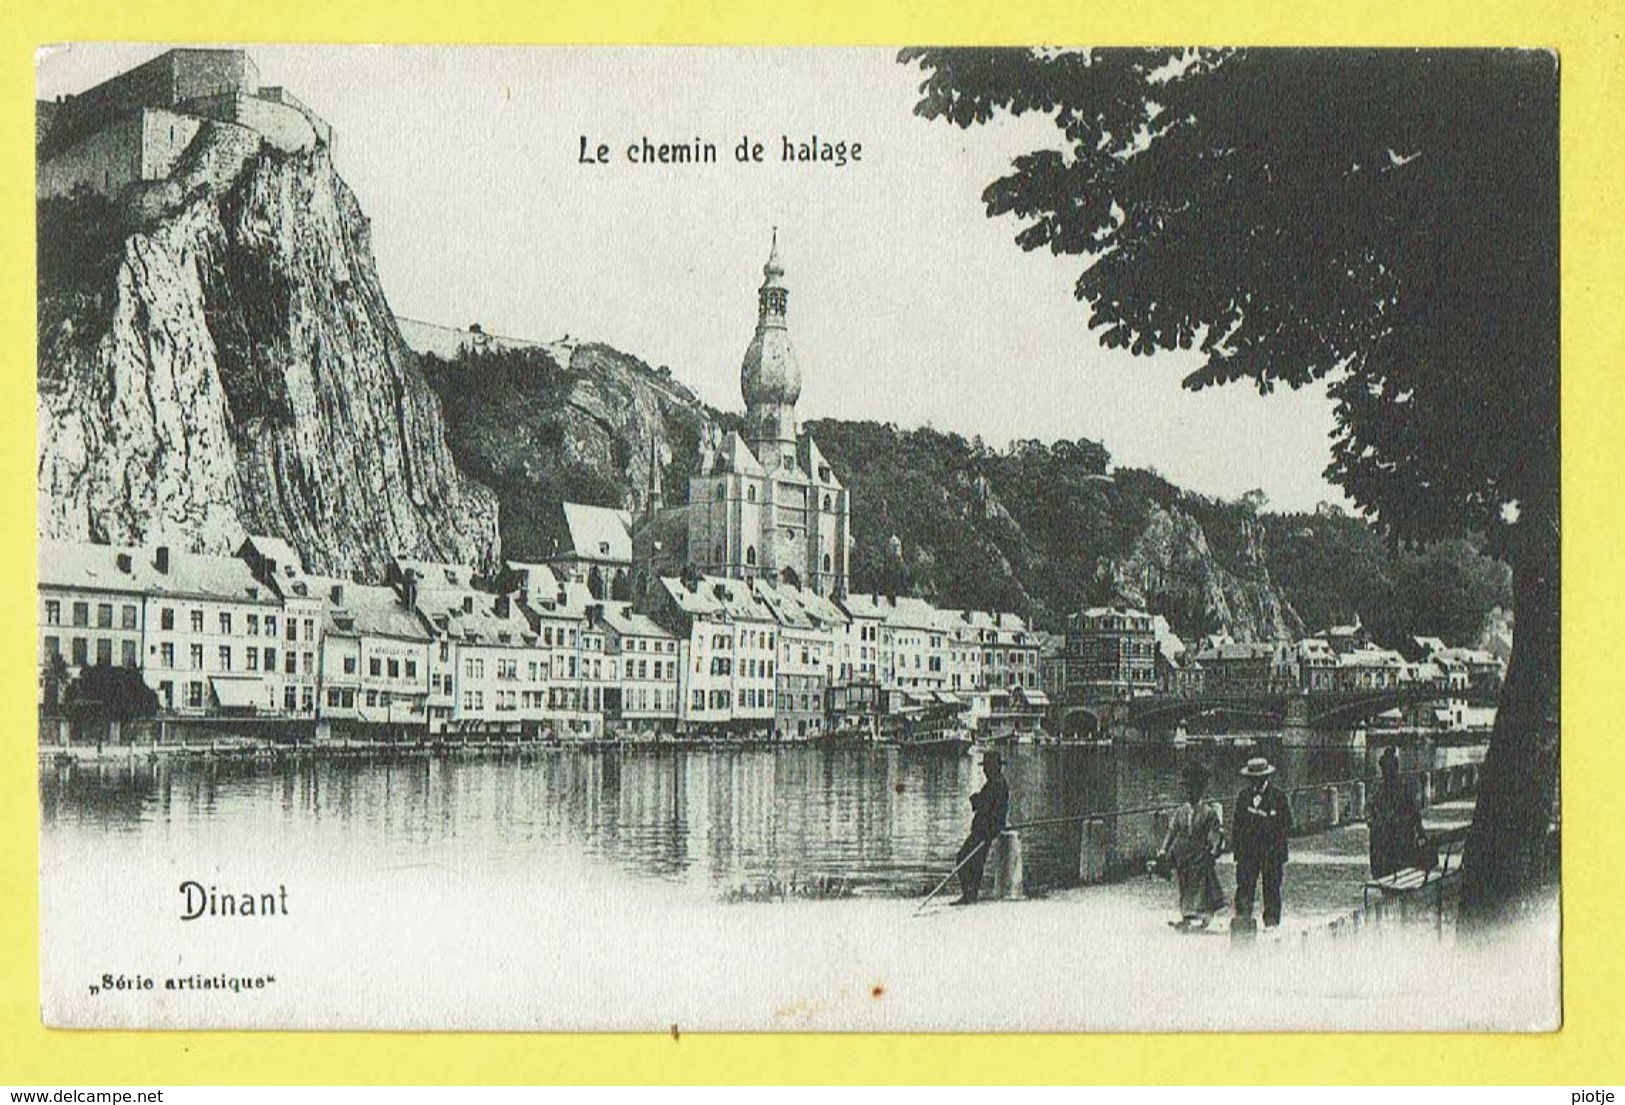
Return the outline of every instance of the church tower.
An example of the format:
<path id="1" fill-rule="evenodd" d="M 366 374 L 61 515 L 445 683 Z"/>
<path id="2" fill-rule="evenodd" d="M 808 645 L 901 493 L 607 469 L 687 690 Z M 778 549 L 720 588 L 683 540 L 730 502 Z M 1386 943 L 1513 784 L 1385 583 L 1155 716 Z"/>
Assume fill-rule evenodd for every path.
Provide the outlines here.
<path id="1" fill-rule="evenodd" d="M 801 375 L 786 326 L 788 294 L 776 230 L 758 294 L 758 320 L 741 367 L 741 388 L 746 407 L 743 430 L 729 433 L 704 470 L 689 477 L 686 561 L 702 573 L 741 579 L 760 579 L 809 589 L 828 596 L 845 591 L 850 547 L 850 503 L 848 494 L 817 445 L 797 424 L 796 407 L 801 392 Z"/>
<path id="2" fill-rule="evenodd" d="M 745 442 L 768 472 L 795 464 L 797 429 L 795 408 L 801 389 L 800 371 L 791 345 L 786 322 L 788 291 L 783 279 L 785 272 L 774 229 L 770 255 L 763 269 L 764 280 L 758 292 L 759 312 L 755 331 L 744 357 L 741 370 L 741 388 L 746 407 Z"/>

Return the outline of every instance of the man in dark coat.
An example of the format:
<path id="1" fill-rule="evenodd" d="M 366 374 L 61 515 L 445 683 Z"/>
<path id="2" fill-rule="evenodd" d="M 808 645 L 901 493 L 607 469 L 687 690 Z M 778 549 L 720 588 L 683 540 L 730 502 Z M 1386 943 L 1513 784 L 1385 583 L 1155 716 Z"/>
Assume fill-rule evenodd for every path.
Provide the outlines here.
<path id="1" fill-rule="evenodd" d="M 1282 911 L 1281 891 L 1284 865 L 1288 854 L 1288 837 L 1294 821 L 1286 794 L 1269 783 L 1275 769 L 1264 757 L 1253 757 L 1241 771 L 1245 783 L 1237 798 L 1232 820 L 1231 837 L 1236 866 L 1235 912 L 1238 917 L 1251 917 L 1256 886 L 1261 879 L 1263 888 L 1263 922 L 1266 927 L 1278 926 Z"/>
<path id="2" fill-rule="evenodd" d="M 1002 762 L 998 751 L 989 751 L 983 755 L 982 763 L 985 779 L 983 787 L 969 798 L 974 812 L 970 833 L 955 858 L 961 865 L 958 872 L 963 894 L 952 904 L 961 905 L 978 902 L 988 855 L 1006 824 L 1009 804 L 1009 787 L 1002 773 Z"/>

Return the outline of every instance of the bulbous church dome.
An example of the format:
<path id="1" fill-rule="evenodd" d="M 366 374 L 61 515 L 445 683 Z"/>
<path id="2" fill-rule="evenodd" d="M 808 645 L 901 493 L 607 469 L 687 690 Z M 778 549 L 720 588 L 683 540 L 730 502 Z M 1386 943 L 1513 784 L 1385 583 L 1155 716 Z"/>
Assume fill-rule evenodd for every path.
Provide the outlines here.
<path id="1" fill-rule="evenodd" d="M 784 268 L 777 242 L 775 229 L 770 256 L 764 267 L 764 281 L 759 291 L 759 318 L 753 337 L 746 351 L 741 368 L 741 389 L 747 408 L 763 405 L 793 405 L 798 401 L 801 388 L 801 375 L 789 338 L 785 319 L 788 292 L 783 282 Z"/>

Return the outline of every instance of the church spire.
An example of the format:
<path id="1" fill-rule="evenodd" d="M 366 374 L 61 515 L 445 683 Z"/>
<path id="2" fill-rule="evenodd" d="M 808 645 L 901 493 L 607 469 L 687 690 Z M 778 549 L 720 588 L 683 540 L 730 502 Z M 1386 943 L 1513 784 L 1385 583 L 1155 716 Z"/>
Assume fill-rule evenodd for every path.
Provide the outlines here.
<path id="1" fill-rule="evenodd" d="M 783 281 L 785 269 L 777 241 L 777 230 L 776 225 L 773 229 L 769 257 L 763 268 L 764 280 L 759 290 L 759 325 L 785 326 L 788 291 Z"/>
<path id="2" fill-rule="evenodd" d="M 801 391 L 801 376 L 790 340 L 786 320 L 788 291 L 783 280 L 785 271 L 775 226 L 769 256 L 763 268 L 764 279 L 758 293 L 759 317 L 741 367 L 741 389 L 746 407 L 744 440 L 769 472 L 786 463 L 792 463 L 797 432 L 795 407 Z"/>

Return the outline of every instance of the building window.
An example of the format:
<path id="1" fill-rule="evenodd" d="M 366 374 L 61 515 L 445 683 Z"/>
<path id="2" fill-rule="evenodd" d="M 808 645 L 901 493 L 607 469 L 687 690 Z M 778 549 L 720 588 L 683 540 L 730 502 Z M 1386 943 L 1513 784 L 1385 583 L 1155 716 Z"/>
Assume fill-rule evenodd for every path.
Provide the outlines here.
<path id="1" fill-rule="evenodd" d="M 410 658 L 405 660 L 404 664 L 406 677 L 410 679 L 415 679 L 417 675 L 417 666 L 415 660 Z"/>
<path id="2" fill-rule="evenodd" d="M 70 652 L 72 663 L 76 666 L 85 666 L 88 661 L 88 647 L 87 640 L 82 637 L 74 637 L 71 641 Z"/>
<path id="3" fill-rule="evenodd" d="M 112 661 L 112 639 L 102 638 L 96 641 L 96 662 L 100 665 L 110 665 Z"/>
<path id="4" fill-rule="evenodd" d="M 55 626 L 60 624 L 60 602 L 56 600 L 47 600 L 45 603 L 45 624 Z"/>
<path id="5" fill-rule="evenodd" d="M 757 497 L 756 487 L 752 485 L 747 488 L 747 497 L 750 502 L 755 502 Z"/>
<path id="6" fill-rule="evenodd" d="M 276 666 L 276 650 L 270 646 L 263 649 L 263 655 L 264 669 L 269 672 L 275 670 Z"/>
<path id="7" fill-rule="evenodd" d="M 357 660 L 355 656 L 343 656 L 342 669 L 345 674 L 355 674 L 357 667 Z"/>
<path id="8" fill-rule="evenodd" d="M 297 707 L 297 691 L 295 687 L 291 685 L 284 688 L 284 707 L 287 712 L 291 713 L 296 711 Z"/>
<path id="9" fill-rule="evenodd" d="M 219 659 L 219 670 L 227 672 L 232 671 L 232 655 L 230 646 L 220 646 L 218 651 Z"/>
<path id="10" fill-rule="evenodd" d="M 135 606 L 127 604 L 122 607 L 121 614 L 121 624 L 123 629 L 135 629 L 137 626 L 137 610 Z"/>
<path id="11" fill-rule="evenodd" d="M 753 566 L 756 564 L 756 552 L 753 546 L 748 546 L 746 552 L 746 564 Z"/>
<path id="12" fill-rule="evenodd" d="M 260 631 L 259 616 L 254 613 L 245 614 L 246 622 L 246 634 L 252 636 L 258 636 Z"/>
<path id="13" fill-rule="evenodd" d="M 286 640 L 293 641 L 297 640 L 297 621 L 292 617 L 288 617 L 286 627 Z"/>
<path id="14" fill-rule="evenodd" d="M 297 670 L 297 654 L 290 650 L 284 652 L 284 663 L 283 665 L 284 673 L 289 675 L 296 674 Z"/>
<path id="15" fill-rule="evenodd" d="M 97 613 L 97 628 L 111 628 L 113 624 L 113 608 L 111 604 L 104 603 L 98 604 Z"/>
<path id="16" fill-rule="evenodd" d="M 275 615 L 268 615 L 265 618 L 264 632 L 266 636 L 273 637 L 277 636 L 277 619 Z"/>
<path id="17" fill-rule="evenodd" d="M 187 707 L 199 710 L 203 705 L 203 684 L 199 681 L 190 681 L 187 686 Z"/>
<path id="18" fill-rule="evenodd" d="M 203 666 L 203 645 L 194 643 L 189 646 L 189 657 L 191 670 L 202 670 Z"/>
<path id="19" fill-rule="evenodd" d="M 160 625 L 163 630 L 173 630 L 175 625 L 175 612 L 173 608 L 162 608 L 160 612 Z"/>
<path id="20" fill-rule="evenodd" d="M 219 632 L 223 635 L 230 635 L 232 632 L 232 618 L 229 612 L 221 611 L 218 616 Z"/>
<path id="21" fill-rule="evenodd" d="M 369 675 L 373 677 L 380 677 L 382 674 L 382 663 L 379 657 L 374 656 L 369 658 Z"/>
<path id="22" fill-rule="evenodd" d="M 167 668 L 173 668 L 175 665 L 174 654 L 174 643 L 166 642 L 160 646 L 160 666 Z"/>
<path id="23" fill-rule="evenodd" d="M 87 602 L 74 602 L 72 609 L 72 624 L 76 627 L 89 627 L 89 607 Z"/>
<path id="24" fill-rule="evenodd" d="M 250 646 L 245 649 L 245 668 L 249 671 L 257 671 L 259 668 L 259 651 L 257 647 Z"/>
<path id="25" fill-rule="evenodd" d="M 394 679 L 399 678 L 399 660 L 393 657 L 388 659 L 387 668 L 389 678 Z"/>
<path id="26" fill-rule="evenodd" d="M 190 611 L 190 624 L 192 633 L 202 633 L 204 629 L 204 615 L 202 610 L 198 609 L 194 609 Z"/>

